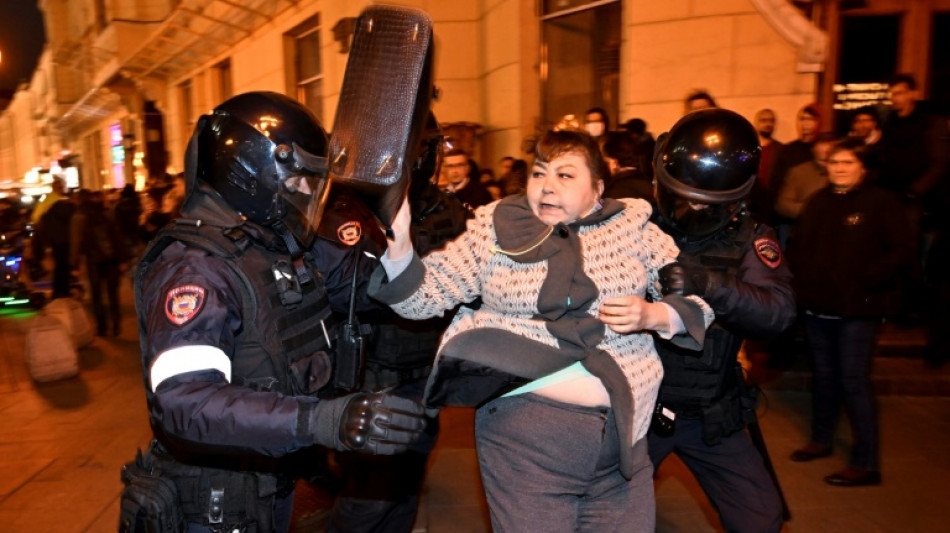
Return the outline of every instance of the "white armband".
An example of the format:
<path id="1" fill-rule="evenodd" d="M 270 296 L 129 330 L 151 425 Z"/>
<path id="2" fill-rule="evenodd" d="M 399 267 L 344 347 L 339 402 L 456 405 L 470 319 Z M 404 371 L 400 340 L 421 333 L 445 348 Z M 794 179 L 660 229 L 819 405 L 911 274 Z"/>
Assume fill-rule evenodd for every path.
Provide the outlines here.
<path id="1" fill-rule="evenodd" d="M 150 385 L 153 393 L 164 380 L 176 375 L 195 371 L 212 369 L 221 371 L 224 375 L 226 380 L 230 383 L 231 375 L 231 361 L 225 353 L 217 347 L 206 345 L 195 345 L 172 348 L 161 353 L 152 361 L 150 368 Z"/>

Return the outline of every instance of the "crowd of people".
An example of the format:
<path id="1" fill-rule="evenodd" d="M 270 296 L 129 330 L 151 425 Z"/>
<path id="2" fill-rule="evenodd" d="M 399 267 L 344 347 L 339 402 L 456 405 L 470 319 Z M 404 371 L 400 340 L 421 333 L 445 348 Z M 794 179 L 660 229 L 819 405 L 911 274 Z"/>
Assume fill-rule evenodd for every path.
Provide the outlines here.
<path id="1" fill-rule="evenodd" d="M 940 208 L 950 204 L 950 137 L 947 118 L 932 113 L 919 98 L 914 77 L 899 74 L 889 81 L 890 106 L 868 106 L 850 112 L 848 133 L 841 135 L 828 131 L 818 105 L 804 105 L 795 117 L 798 137 L 784 143 L 774 137 L 777 115 L 772 109 L 760 109 L 751 119 L 759 156 L 746 192 L 736 199 L 712 201 L 712 205 L 729 207 L 730 223 L 706 233 L 675 226 L 676 209 L 663 210 L 664 179 L 670 180 L 663 149 L 669 139 L 654 139 L 641 119 L 631 119 L 614 130 L 604 109 L 590 108 L 581 122 L 569 114 L 555 129 L 585 131 L 597 146 L 610 171 L 603 176 L 603 198 L 640 198 L 654 204 L 654 221 L 675 239 L 681 262 L 694 255 L 711 255 L 714 240 L 742 248 L 742 240 L 733 240 L 746 220 L 775 232 L 751 237 L 750 253 L 759 269 L 738 268 L 724 285 L 705 272 L 691 277 L 707 289 L 698 291 L 715 310 L 718 324 L 729 332 L 731 349 L 718 349 L 729 363 L 715 367 L 711 400 L 696 397 L 697 378 L 681 378 L 683 366 L 656 341 L 666 374 L 657 407 L 660 428 L 667 414 L 675 418 L 679 438 L 662 438 L 652 431 L 649 444 L 655 467 L 671 451 L 678 454 L 695 474 L 729 530 L 768 531 L 779 527 L 784 504 L 774 479 L 748 458 L 764 456 L 766 469 L 771 471 L 767 454 L 748 449 L 748 438 L 735 439 L 735 428 L 755 424 L 746 407 L 735 407 L 741 422 L 724 424 L 718 408 L 733 409 L 726 400 L 745 380 L 731 375 L 742 339 L 757 341 L 755 347 L 779 352 L 798 335 L 805 336 L 813 369 L 813 424 L 808 444 L 791 455 L 791 461 L 809 461 L 830 456 L 837 420 L 843 406 L 852 422 L 853 447 L 846 467 L 825 476 L 826 483 L 844 487 L 881 483 L 876 410 L 870 376 L 873 355 L 884 321 L 926 328 L 928 339 L 926 358 L 933 367 L 946 364 L 950 351 L 943 330 L 948 324 L 947 312 L 940 303 L 949 291 L 944 267 L 948 264 L 947 218 Z M 522 160 L 506 157 L 499 162 L 498 179 L 469 160 L 471 182 L 477 175 L 496 201 L 525 192 L 523 173 L 513 171 Z M 719 108 L 709 91 L 695 90 L 684 99 L 684 114 L 698 120 L 704 110 Z M 708 196 L 700 196 L 680 209 L 715 219 Z M 702 170 L 694 168 L 687 180 L 690 188 L 702 185 Z M 742 304 L 741 294 L 756 294 L 756 287 L 769 287 L 767 295 L 761 292 Z M 690 392 L 685 399 L 670 391 L 674 383 Z M 695 443 L 688 442 L 691 420 L 697 420 Z M 709 262 L 721 262 L 726 253 L 719 250 Z M 755 325 L 755 318 L 772 323 Z"/>
<path id="2" fill-rule="evenodd" d="M 475 440 L 482 481 L 495 531 L 652 531 L 655 526 L 653 472 L 672 453 L 691 469 L 728 531 L 778 532 L 789 513 L 756 419 L 757 392 L 737 359 L 744 340 L 764 343 L 803 328 L 814 368 L 812 429 L 807 443 L 789 458 L 806 462 L 830 456 L 840 408 L 846 406 L 855 440 L 847 466 L 824 478 L 832 486 L 861 486 L 881 483 L 876 415 L 870 381 L 871 358 L 883 319 L 931 320 L 930 362 L 943 365 L 948 351 L 940 332 L 948 317 L 935 300 L 949 292 L 941 269 L 946 263 L 948 139 L 946 119 L 928 113 L 909 76 L 896 76 L 890 85 L 892 109 L 867 108 L 854 111 L 848 136 L 825 132 L 819 107 L 806 104 L 795 117 L 799 137 L 784 144 L 774 137 L 777 113 L 763 108 L 749 120 L 719 106 L 707 90 L 688 94 L 682 118 L 656 138 L 636 117 L 612 128 L 607 111 L 597 107 L 540 135 L 526 159 L 503 157 L 494 169 L 481 169 L 465 149 L 445 143 L 431 113 L 420 149 L 412 154 L 407 198 L 393 220 L 381 220 L 357 199 L 335 189 L 327 200 L 327 135 L 309 110 L 281 94 L 252 92 L 229 99 L 199 121 L 189 145 L 185 174 L 139 194 L 129 186 L 112 195 L 57 186 L 34 211 L 37 234 L 34 255 L 52 250 L 54 297 L 68 296 L 70 277 L 84 257 L 99 334 L 119 334 L 118 291 L 121 275 L 132 263 L 149 418 L 155 435 L 142 476 L 165 475 L 179 492 L 174 526 L 194 531 L 242 530 L 288 531 L 296 480 L 338 476 L 329 532 L 411 530 L 428 453 L 437 435 L 438 409 L 449 404 L 476 407 Z M 151 516 L 130 482 L 123 496 L 123 523 L 168 528 L 168 515 Z M 257 111 L 284 119 L 264 136 L 252 127 Z M 235 150 L 232 138 L 245 138 L 254 149 Z"/>
<path id="3" fill-rule="evenodd" d="M 25 227 L 28 222 L 33 231 L 25 255 L 29 276 L 33 282 L 41 281 L 51 274 L 51 299 L 73 297 L 86 298 L 86 287 L 98 336 L 120 336 L 122 319 L 119 297 L 122 274 L 126 273 L 154 234 L 175 216 L 184 197 L 184 185 L 181 176 L 167 175 L 150 183 L 142 195 L 131 185 L 106 191 L 80 188 L 69 190 L 63 177 L 53 176 L 50 192 L 44 195 L 25 217 L 19 217 L 9 223 Z M 46 268 L 48 253 L 52 263 L 52 273 Z M 4 213 L 11 213 L 15 207 L 11 205 Z"/>

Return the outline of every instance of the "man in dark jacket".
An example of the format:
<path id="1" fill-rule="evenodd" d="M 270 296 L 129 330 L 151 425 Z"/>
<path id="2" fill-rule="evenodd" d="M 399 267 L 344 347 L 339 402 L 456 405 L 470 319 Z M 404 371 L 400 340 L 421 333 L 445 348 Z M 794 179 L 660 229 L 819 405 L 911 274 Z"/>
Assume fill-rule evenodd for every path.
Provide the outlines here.
<path id="1" fill-rule="evenodd" d="M 659 271 L 664 293 L 699 294 L 717 314 L 700 353 L 684 350 L 663 339 L 656 339 L 657 350 L 665 369 L 649 437 L 649 453 L 656 469 L 670 453 L 676 453 L 695 476 L 716 509 L 726 531 L 775 532 L 782 528 L 783 501 L 755 419 L 756 394 L 745 378 L 736 357 L 745 337 L 761 339 L 776 335 L 792 324 L 796 314 L 790 274 L 772 230 L 749 219 L 745 203 L 753 186 L 759 161 L 759 145 L 754 128 L 738 114 L 720 109 L 709 109 L 686 114 L 663 139 L 655 161 L 657 224 L 674 238 L 681 251 L 679 261 Z M 709 136 L 715 136 L 715 144 L 709 145 Z"/>
<path id="2" fill-rule="evenodd" d="M 141 240 L 140 221 L 143 209 L 141 201 L 132 184 L 126 184 L 119 194 L 119 198 L 113 207 L 113 212 L 121 233 L 128 249 L 134 253 L 138 252 L 137 248 Z"/>
<path id="3" fill-rule="evenodd" d="M 439 184 L 443 191 L 454 195 L 472 209 L 490 203 L 493 199 L 490 193 L 478 179 L 478 172 L 472 172 L 473 164 L 466 152 L 459 148 L 452 148 L 445 153 Z"/>
<path id="4" fill-rule="evenodd" d="M 879 149 L 880 165 L 878 185 L 896 194 L 902 200 L 903 211 L 910 220 L 914 243 L 917 248 L 917 260 L 902 276 L 906 288 L 900 318 L 931 317 L 942 304 L 933 299 L 935 280 L 925 277 L 925 272 L 934 272 L 927 265 L 933 243 L 940 239 L 939 229 L 946 225 L 946 205 L 939 201 L 941 188 L 946 187 L 950 168 L 950 134 L 946 118 L 930 114 L 919 101 L 915 79 L 910 74 L 899 74 L 889 81 L 889 86 L 893 112 L 884 123 Z"/>
<path id="5" fill-rule="evenodd" d="M 803 107 L 797 115 L 797 126 L 799 135 L 797 139 L 781 146 L 776 156 L 769 183 L 769 191 L 766 209 L 760 210 L 762 215 L 772 218 L 763 221 L 772 225 L 777 232 L 780 244 L 784 250 L 787 244 L 787 239 L 793 221 L 774 213 L 774 204 L 784 185 L 786 177 L 792 168 L 813 159 L 813 147 L 816 139 L 821 130 L 821 117 L 819 107 L 815 104 L 810 104 Z"/>
<path id="6" fill-rule="evenodd" d="M 97 326 L 97 334 L 104 337 L 109 331 L 114 337 L 120 334 L 121 314 L 119 296 L 121 272 L 125 269 L 129 256 L 129 249 L 121 233 L 121 228 L 110 211 L 105 208 L 102 191 L 90 191 L 83 203 L 79 205 L 72 219 L 70 241 L 70 262 L 74 271 L 79 269 L 79 255 L 85 257 L 86 272 L 93 311 Z M 108 300 L 108 308 L 103 297 Z"/>
<path id="7" fill-rule="evenodd" d="M 917 100 L 916 82 L 911 75 L 903 74 L 894 77 L 889 83 L 893 112 L 883 126 L 880 144 L 881 169 L 877 184 L 907 199 L 914 199 L 926 202 L 931 199 L 931 194 L 946 174 L 950 160 L 950 141 L 947 130 L 947 122 L 927 112 Z"/>
<path id="8" fill-rule="evenodd" d="M 33 248 L 49 246 L 52 251 L 54 266 L 52 289 L 53 287 L 52 298 L 70 297 L 70 284 L 72 279 L 70 257 L 70 240 L 72 217 L 76 206 L 73 200 L 66 194 L 64 181 L 57 192 L 62 196 L 47 208 L 40 218 L 36 231 L 35 240 L 38 244 Z"/>

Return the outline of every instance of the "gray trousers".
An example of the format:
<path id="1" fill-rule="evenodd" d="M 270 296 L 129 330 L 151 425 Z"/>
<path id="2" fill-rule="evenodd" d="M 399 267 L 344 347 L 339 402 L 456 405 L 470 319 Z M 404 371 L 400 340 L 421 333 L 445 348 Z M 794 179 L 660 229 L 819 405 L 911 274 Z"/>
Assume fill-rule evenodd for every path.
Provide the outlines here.
<path id="1" fill-rule="evenodd" d="M 480 407 L 476 414 L 476 446 L 483 484 L 490 510 L 493 531 L 498 532 L 652 532 L 655 528 L 655 501 L 652 481 L 653 469 L 646 450 L 646 438 L 639 441 L 634 449 L 638 468 L 630 480 L 625 479 L 619 472 L 619 438 L 611 409 L 583 407 L 557 402 L 532 394 L 496 399 Z"/>

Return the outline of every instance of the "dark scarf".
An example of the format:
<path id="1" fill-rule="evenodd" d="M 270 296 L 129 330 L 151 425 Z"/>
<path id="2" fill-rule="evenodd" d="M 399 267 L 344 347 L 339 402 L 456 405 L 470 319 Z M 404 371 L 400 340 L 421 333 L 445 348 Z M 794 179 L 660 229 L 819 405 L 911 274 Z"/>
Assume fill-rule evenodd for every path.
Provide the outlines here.
<path id="1" fill-rule="evenodd" d="M 590 214 L 571 223 L 548 226 L 533 213 L 524 194 L 503 198 L 496 207 L 493 218 L 498 250 L 517 262 L 525 264 L 548 260 L 548 273 L 538 295 L 539 318 L 544 319 L 550 332 L 562 342 L 582 351 L 595 346 L 603 339 L 605 325 L 587 312 L 600 293 L 598 288 L 582 269 L 584 264 L 578 234 L 580 228 L 599 224 L 621 212 L 625 205 L 613 199 L 606 199 L 602 207 Z"/>

